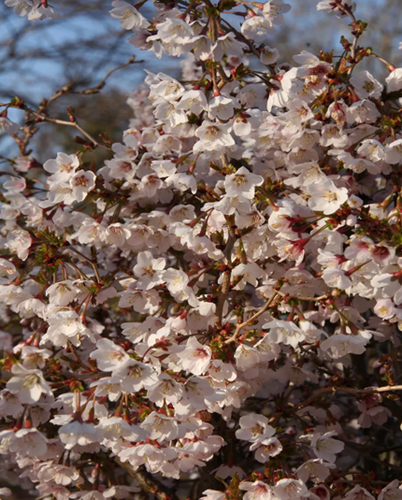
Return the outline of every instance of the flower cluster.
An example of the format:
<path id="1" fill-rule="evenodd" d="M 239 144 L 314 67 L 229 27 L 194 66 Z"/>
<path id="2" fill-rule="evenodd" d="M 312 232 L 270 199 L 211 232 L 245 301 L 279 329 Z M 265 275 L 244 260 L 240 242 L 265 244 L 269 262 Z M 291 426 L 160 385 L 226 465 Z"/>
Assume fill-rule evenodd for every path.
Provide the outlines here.
<path id="1" fill-rule="evenodd" d="M 62 153 L 40 165 L 25 156 L 10 160 L 10 173 L 3 184 L 1 203 L 0 313 L 3 380 L 0 393 L 0 455 L 4 478 L 13 484 L 17 468 L 27 489 L 34 485 L 43 500 L 141 498 L 148 492 L 159 499 L 246 500 L 374 500 L 402 499 L 399 477 L 401 461 L 394 452 L 402 446 L 400 392 L 402 309 L 402 120 L 400 114 L 402 71 L 381 59 L 391 73 L 382 83 L 357 63 L 374 54 L 357 43 L 367 25 L 356 18 L 350 0 L 320 1 L 317 9 L 351 19 L 353 41 L 342 40 L 342 54 L 301 52 L 294 56 L 295 67 L 279 63 L 280 51 L 267 45 L 291 7 L 282 0 L 259 2 L 227 1 L 155 2 L 152 18 L 146 18 L 145 0 L 135 6 L 116 0 L 110 14 L 132 33 L 128 42 L 155 55 L 184 56 L 182 80 L 147 71 L 146 86 L 131 94 L 128 101 L 135 114 L 120 143 L 100 144 L 86 134 L 82 149 L 71 154 Z M 51 8 L 42 2 L 5 0 L 7 5 L 33 20 Z M 109 158 L 98 166 L 86 160 L 86 151 L 102 146 L 108 150 Z M 19 128 L 2 113 L 2 128 L 18 140 Z M 17 98 L 7 107 L 30 110 Z M 243 19 L 238 27 L 230 25 L 234 13 Z"/>

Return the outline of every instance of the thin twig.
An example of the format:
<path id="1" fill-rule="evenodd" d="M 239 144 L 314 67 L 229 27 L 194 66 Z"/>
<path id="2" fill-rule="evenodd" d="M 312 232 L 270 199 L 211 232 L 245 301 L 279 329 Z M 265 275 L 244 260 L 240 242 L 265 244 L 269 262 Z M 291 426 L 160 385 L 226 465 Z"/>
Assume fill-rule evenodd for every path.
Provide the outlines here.
<path id="1" fill-rule="evenodd" d="M 218 297 L 215 316 L 215 323 L 218 328 L 221 328 L 222 324 L 223 311 L 224 305 L 228 296 L 230 289 L 231 269 L 229 268 L 224 271 L 223 280 L 220 293 Z M 227 242 L 225 248 L 223 252 L 225 256 L 226 263 L 229 265 L 231 264 L 231 253 L 236 240 L 236 237 L 233 228 L 229 227 L 229 234 Z"/>
<path id="2" fill-rule="evenodd" d="M 135 61 L 135 57 L 133 54 L 127 62 L 120 65 L 108 71 L 106 75 L 104 77 L 98 84 L 91 88 L 80 91 L 74 92 L 71 93 L 77 94 L 81 94 L 86 95 L 96 93 L 104 87 L 108 78 L 115 72 L 128 66 L 134 63 L 141 63 L 145 62 L 143 60 L 139 61 Z"/>
<path id="3" fill-rule="evenodd" d="M 237 340 L 241 330 L 260 316 L 267 310 L 278 294 L 278 290 L 275 290 L 262 308 L 249 318 L 245 321 L 237 325 L 236 329 L 233 335 L 223 343 L 228 344 L 229 344 Z"/>
<path id="4" fill-rule="evenodd" d="M 88 262 L 93 269 L 95 274 L 96 279 L 98 283 L 101 283 L 102 281 L 101 277 L 97 268 L 96 262 L 92 260 L 88 257 L 83 254 L 83 253 L 71 246 L 65 246 L 60 248 L 60 250 L 71 250 L 82 258 L 87 262 Z"/>
<path id="5" fill-rule="evenodd" d="M 157 500 L 178 500 L 178 498 L 173 490 L 169 489 L 156 479 L 150 474 L 144 470 L 138 469 L 134 470 L 128 462 L 124 462 L 120 461 L 117 457 L 114 457 L 114 461 L 121 467 L 126 470 L 128 474 L 134 478 L 138 486 L 148 493 L 153 494 Z"/>
<path id="6" fill-rule="evenodd" d="M 364 389 L 358 389 L 346 387 L 325 387 L 320 389 L 316 392 L 310 397 L 302 403 L 297 406 L 297 410 L 303 409 L 308 406 L 317 399 L 326 394 L 340 392 L 342 392 L 354 395 L 362 395 L 387 392 L 402 391 L 402 385 L 397 385 L 393 386 L 373 387 L 368 387 Z"/>
<path id="7" fill-rule="evenodd" d="M 296 300 L 314 301 L 318 301 L 322 300 L 327 299 L 331 296 L 327 294 L 326 294 L 324 295 L 323 295 L 315 297 L 301 296 L 302 297 L 297 296 L 293 297 L 294 296 L 288 296 L 291 298 L 298 299 Z M 277 293 L 279 295 L 282 297 L 285 297 L 289 295 L 285 293 L 278 290 Z"/>
<path id="8" fill-rule="evenodd" d="M 112 149 L 107 146 L 101 144 L 80 126 L 76 121 L 72 122 L 58 119 L 45 116 L 31 109 L 26 106 L 23 106 L 23 109 L 29 113 L 35 116 L 42 121 L 56 124 L 66 126 L 72 127 L 76 129 L 97 147 L 109 150 Z"/>
<path id="9" fill-rule="evenodd" d="M 74 345 L 69 341 L 67 341 L 67 344 L 70 349 L 70 350 L 75 361 L 84 369 L 92 373 L 93 373 L 92 368 L 84 363 L 79 357 Z"/>

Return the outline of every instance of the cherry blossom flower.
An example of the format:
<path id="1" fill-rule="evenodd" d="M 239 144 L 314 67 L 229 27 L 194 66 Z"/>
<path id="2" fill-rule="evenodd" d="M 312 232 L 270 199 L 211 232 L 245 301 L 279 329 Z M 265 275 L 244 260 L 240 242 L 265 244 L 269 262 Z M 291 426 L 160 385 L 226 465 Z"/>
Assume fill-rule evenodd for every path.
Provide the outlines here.
<path id="1" fill-rule="evenodd" d="M 263 15 L 275 25 L 282 25 L 284 21 L 284 17 L 283 15 L 291 10 L 291 5 L 286 3 L 282 0 L 270 0 L 264 4 L 263 11 Z"/>
<path id="2" fill-rule="evenodd" d="M 369 339 L 369 338 L 363 336 L 355 335 L 336 334 L 321 342 L 320 348 L 328 352 L 333 358 L 337 359 L 343 356 L 350 354 L 362 354 L 366 349 L 365 347 Z"/>
<path id="3" fill-rule="evenodd" d="M 47 451 L 47 441 L 44 435 L 37 430 L 38 429 L 31 428 L 27 429 L 21 429 L 15 432 L 15 438 L 10 446 L 10 450 L 19 454 L 22 456 L 35 457 L 39 457 L 44 455 Z"/>
<path id="4" fill-rule="evenodd" d="M 236 438 L 249 441 L 253 443 L 261 443 L 268 438 L 271 438 L 275 432 L 275 429 L 268 424 L 268 419 L 262 415 L 254 414 L 250 414 L 240 418 L 239 423 L 241 427 L 240 429 L 236 431 Z"/>
<path id="5" fill-rule="evenodd" d="M 53 174 L 55 180 L 62 181 L 68 181 L 75 173 L 80 164 L 77 155 L 68 155 L 64 153 L 58 153 L 56 159 L 48 160 L 44 163 L 43 168 L 49 173 Z"/>
<path id="6" fill-rule="evenodd" d="M 71 280 L 64 280 L 66 281 L 61 281 L 52 285 L 46 290 L 46 294 L 49 298 L 50 303 L 60 306 L 66 306 L 70 304 L 75 298 L 79 292 Z"/>
<path id="7" fill-rule="evenodd" d="M 232 146 L 236 143 L 230 133 L 232 129 L 231 124 L 224 124 L 217 122 L 213 122 L 205 120 L 201 127 L 197 128 L 195 134 L 200 140 L 200 147 L 209 151 L 212 151 L 216 149 L 221 149 L 224 147 Z"/>
<path id="8" fill-rule="evenodd" d="M 112 371 L 120 367 L 130 360 L 130 358 L 126 352 L 121 347 L 117 345 L 111 340 L 102 338 L 103 339 L 98 340 L 96 345 L 97 349 L 90 354 L 91 358 L 96 360 L 98 368 L 104 371 Z"/>
<path id="9" fill-rule="evenodd" d="M 175 269 L 171 268 L 163 272 L 163 279 L 166 283 L 168 290 L 174 295 L 183 291 L 187 286 L 189 279 L 187 275 L 182 271 Z"/>
<path id="10" fill-rule="evenodd" d="M 387 84 L 387 91 L 390 92 L 395 92 L 401 89 L 402 87 L 402 68 L 395 68 L 385 80 Z"/>
<path id="11" fill-rule="evenodd" d="M 120 23 L 123 28 L 129 30 L 135 27 L 138 28 L 146 28 L 148 24 L 147 20 L 139 13 L 135 7 L 124 1 L 120 0 L 116 0 L 112 2 L 113 8 L 110 12 L 110 16 L 120 19 Z"/>
<path id="12" fill-rule="evenodd" d="M 225 189 L 228 196 L 236 196 L 240 195 L 248 199 L 253 199 L 255 192 L 255 186 L 259 186 L 264 183 L 264 179 L 259 175 L 255 175 L 248 171 L 245 167 L 241 167 L 235 174 L 232 174 L 225 177 Z"/>
<path id="13" fill-rule="evenodd" d="M 148 387 L 156 383 L 157 377 L 156 373 L 149 365 L 130 359 L 123 365 L 118 367 L 113 371 L 113 375 L 116 379 L 120 380 L 122 388 L 129 393 L 140 391 L 143 388 Z"/>
<path id="14" fill-rule="evenodd" d="M 352 75 L 351 82 L 354 87 L 357 94 L 360 98 L 365 99 L 372 96 L 375 100 L 379 98 L 383 89 L 383 85 L 378 81 L 367 71 L 361 71 L 358 75 L 356 74 Z"/>
<path id="15" fill-rule="evenodd" d="M 18 125 L 9 119 L 5 117 L 1 117 L 0 120 L 0 131 L 4 131 L 10 134 L 14 134 L 18 133 L 19 129 Z M 12 0 L 6 0 L 6 1 L 10 2 L 14 1 Z M 14 0 L 18 2 L 20 0 Z M 6 4 L 8 6 L 12 6 L 7 4 Z"/>
<path id="16" fill-rule="evenodd" d="M 258 43 L 265 42 L 268 36 L 275 34 L 276 30 L 273 26 L 271 21 L 265 17 L 261 16 L 253 16 L 245 21 L 242 25 L 241 30 L 242 34 L 249 40 L 254 40 Z"/>
<path id="17" fill-rule="evenodd" d="M 80 170 L 71 177 L 70 181 L 70 185 L 72 189 L 72 193 L 75 199 L 80 202 L 84 200 L 89 192 L 94 189 L 96 176 L 93 172 L 89 171 L 84 171 Z"/>
<path id="18" fill-rule="evenodd" d="M 294 347 L 306 336 L 304 334 L 294 323 L 286 321 L 277 320 L 270 322 L 263 325 L 263 329 L 267 329 L 271 330 L 267 334 L 268 338 L 272 341 L 278 343 L 282 343 L 286 345 L 290 345 Z"/>
<path id="19" fill-rule="evenodd" d="M 100 438 L 100 433 L 98 429 L 93 424 L 89 423 L 85 423 L 75 420 L 60 427 L 59 431 L 59 435 L 60 439 L 65 446 L 66 450 L 70 450 L 76 445 L 85 446 L 89 444 L 99 442 Z"/>
<path id="20" fill-rule="evenodd" d="M 336 459 L 336 454 L 341 452 L 344 448 L 345 444 L 341 441 L 335 439 L 332 437 L 338 434 L 334 431 L 330 431 L 323 434 L 317 433 L 312 436 L 311 443 L 312 448 L 317 457 L 321 459 L 325 460 L 330 463 L 334 463 Z"/>
<path id="21" fill-rule="evenodd" d="M 242 481 L 240 485 L 240 489 L 248 492 L 244 494 L 243 499 L 248 500 L 270 500 L 272 497 L 272 490 L 270 486 L 261 481 L 257 480 L 252 483 L 246 481 Z"/>
<path id="22" fill-rule="evenodd" d="M 282 479 L 277 482 L 273 488 L 273 493 L 277 498 L 285 500 L 289 500 L 293 498 L 297 498 L 304 497 L 308 492 L 307 487 L 302 480 L 288 479 Z"/>
<path id="23" fill-rule="evenodd" d="M 176 419 L 165 416 L 165 415 L 153 412 L 142 422 L 141 427 L 150 433 L 150 439 L 154 439 L 161 443 L 166 440 L 172 440 L 177 438 L 179 434 L 179 427 Z"/>
<path id="24" fill-rule="evenodd" d="M 32 239 L 28 231 L 23 230 L 16 227 L 10 234 L 10 239 L 5 243 L 5 247 L 10 249 L 10 251 L 15 252 L 21 260 L 26 260 L 32 243 Z"/>
<path id="25" fill-rule="evenodd" d="M 208 369 L 211 360 L 212 352 L 210 348 L 199 343 L 195 337 L 191 337 L 187 342 L 186 347 L 183 351 L 178 353 L 177 357 L 178 356 L 180 360 L 180 364 L 183 369 L 194 374 L 198 376 L 203 375 Z"/>
<path id="26" fill-rule="evenodd" d="M 7 383 L 7 390 L 12 393 L 17 395 L 20 402 L 24 404 L 32 404 L 40 400 L 42 394 L 46 394 L 50 396 L 53 394 L 48 384 L 45 380 L 42 371 L 38 369 L 29 369 L 19 364 L 14 364 L 11 370 L 13 376 Z"/>
<path id="27" fill-rule="evenodd" d="M 308 205 L 312 210 L 322 212 L 327 215 L 334 213 L 341 205 L 347 201 L 348 197 L 348 193 L 346 188 L 337 188 L 331 179 L 327 179 L 319 184 L 312 184 L 307 186 L 306 191 L 311 197 L 309 198 Z"/>

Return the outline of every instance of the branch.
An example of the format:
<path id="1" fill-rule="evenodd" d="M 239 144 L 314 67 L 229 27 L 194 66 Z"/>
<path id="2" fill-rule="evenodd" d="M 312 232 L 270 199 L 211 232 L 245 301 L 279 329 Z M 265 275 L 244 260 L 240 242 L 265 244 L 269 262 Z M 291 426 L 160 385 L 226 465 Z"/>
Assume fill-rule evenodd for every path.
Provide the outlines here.
<path id="1" fill-rule="evenodd" d="M 76 350 L 74 345 L 69 341 L 67 341 L 67 344 L 70 350 L 75 361 L 84 369 L 93 374 L 93 372 L 92 368 L 84 363 L 80 358 Z"/>
<path id="2" fill-rule="evenodd" d="M 88 263 L 90 264 L 90 265 L 93 269 L 97 282 L 101 284 L 102 280 L 97 267 L 96 262 L 83 254 L 83 253 L 76 249 L 72 246 L 65 246 L 60 248 L 60 250 L 70 250 L 77 254 L 78 255 Z"/>
<path id="3" fill-rule="evenodd" d="M 318 301 L 322 300 L 327 299 L 331 296 L 327 294 L 315 297 L 301 296 L 302 297 L 296 296 L 294 296 L 294 297 L 287 294 L 278 290 L 276 293 L 282 297 L 290 296 L 289 297 L 289 298 L 293 298 L 298 300 L 313 301 Z"/>
<path id="4" fill-rule="evenodd" d="M 24 105 L 22 109 L 35 116 L 42 121 L 72 127 L 76 129 L 97 147 L 103 148 L 104 149 L 111 150 L 111 148 L 101 144 L 95 139 L 79 125 L 76 121 L 72 122 L 58 119 L 45 116 L 35 111 Z M 21 109 L 20 105 L 19 108 Z"/>
<path id="5" fill-rule="evenodd" d="M 263 314 L 269 307 L 278 294 L 278 290 L 275 290 L 271 296 L 267 301 L 263 307 L 248 319 L 245 321 L 237 325 L 236 329 L 233 335 L 223 343 L 228 344 L 235 342 L 241 330 L 251 322 L 253 321 Z"/>
<path id="6" fill-rule="evenodd" d="M 230 287 L 231 269 L 229 268 L 224 271 L 222 286 L 220 294 L 219 294 L 216 308 L 215 319 L 215 324 L 219 329 L 222 325 L 222 321 L 223 311 L 224 305 L 229 293 Z M 229 234 L 227 242 L 225 248 L 223 252 L 225 256 L 227 265 L 231 263 L 231 253 L 236 240 L 236 237 L 233 228 L 229 226 Z"/>
<path id="7" fill-rule="evenodd" d="M 128 462 L 122 462 L 116 457 L 114 457 L 114 461 L 121 467 L 131 476 L 136 480 L 137 485 L 147 492 L 153 494 L 157 500 L 179 500 L 175 493 L 164 485 L 145 470 L 134 470 Z"/>
<path id="8" fill-rule="evenodd" d="M 302 403 L 297 406 L 297 410 L 303 409 L 308 406 L 317 399 L 326 394 L 332 393 L 341 392 L 347 393 L 353 395 L 364 395 L 369 394 L 389 392 L 398 391 L 402 391 L 402 385 L 396 385 L 394 386 L 370 387 L 363 389 L 357 389 L 345 387 L 325 387 L 320 389 L 316 392 L 310 397 Z"/>
<path id="9" fill-rule="evenodd" d="M 136 63 L 141 63 L 145 62 L 143 60 L 137 61 L 135 61 L 135 57 L 133 54 L 127 62 L 120 65 L 108 71 L 106 75 L 104 77 L 98 84 L 91 88 L 85 90 L 74 92 L 70 92 L 72 93 L 81 94 L 85 95 L 97 93 L 105 86 L 107 80 L 113 73 L 130 65 Z"/>

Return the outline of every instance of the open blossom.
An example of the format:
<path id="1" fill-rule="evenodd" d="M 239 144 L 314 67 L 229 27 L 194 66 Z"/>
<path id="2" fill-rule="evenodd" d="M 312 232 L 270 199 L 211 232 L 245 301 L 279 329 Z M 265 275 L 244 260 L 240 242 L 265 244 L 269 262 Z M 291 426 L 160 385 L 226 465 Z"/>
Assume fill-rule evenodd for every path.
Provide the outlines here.
<path id="1" fill-rule="evenodd" d="M 164 404 L 165 401 L 172 404 L 178 403 L 178 402 L 182 397 L 183 391 L 182 386 L 168 375 L 166 374 L 161 374 L 158 379 L 153 385 L 148 388 L 148 396 L 150 400 L 160 407 Z"/>
<path id="2" fill-rule="evenodd" d="M 142 422 L 141 427 L 149 432 L 150 439 L 154 439 L 161 443 L 166 440 L 172 440 L 177 438 L 179 434 L 179 427 L 176 419 L 165 416 L 165 415 L 153 412 Z"/>
<path id="3" fill-rule="evenodd" d="M 268 425 L 268 419 L 262 415 L 256 414 L 250 414 L 240 418 L 239 423 L 241 428 L 236 431 L 236 438 L 249 441 L 252 443 L 261 443 L 268 438 L 271 438 L 275 432 L 275 430 L 272 426 Z"/>
<path id="4" fill-rule="evenodd" d="M 195 135 L 200 139 L 200 148 L 205 149 L 211 151 L 234 145 L 235 141 L 230 133 L 232 129 L 231 124 L 225 124 L 217 122 L 213 122 L 205 120 L 202 125 L 195 131 Z"/>
<path id="5" fill-rule="evenodd" d="M 369 340 L 367 337 L 359 335 L 354 335 L 336 334 L 331 336 L 320 344 L 321 349 L 328 352 L 333 358 L 337 359 L 349 354 L 361 354 L 366 351 L 366 347 L 365 347 Z"/>
<path id="6" fill-rule="evenodd" d="M 135 275 L 139 278 L 138 284 L 146 289 L 150 289 L 164 282 L 163 273 L 166 264 L 166 260 L 164 258 L 160 258 L 154 259 L 152 253 L 148 251 L 144 251 L 139 253 L 137 257 L 137 264 L 135 265 L 133 270 Z"/>
<path id="7" fill-rule="evenodd" d="M 0 117 L 0 131 L 4 131 L 10 134 L 15 134 L 18 132 L 19 128 L 17 124 L 13 122 L 9 119 L 5 117 Z"/>
<path id="8" fill-rule="evenodd" d="M 275 437 L 273 437 L 264 439 L 261 443 L 257 442 L 250 446 L 250 451 L 255 451 L 254 455 L 256 460 L 261 463 L 265 463 L 272 457 L 279 455 L 283 449 L 283 447 L 279 440 Z"/>
<path id="9" fill-rule="evenodd" d="M 274 320 L 274 321 L 264 324 L 262 328 L 270 330 L 267 334 L 268 338 L 272 341 L 278 343 L 282 343 L 286 345 L 290 345 L 294 347 L 301 341 L 305 338 L 305 334 L 297 325 L 290 321 Z"/>
<path id="10" fill-rule="evenodd" d="M 245 167 L 241 167 L 236 173 L 229 175 L 225 177 L 225 189 L 228 196 L 236 196 L 240 195 L 248 199 L 253 199 L 255 192 L 255 187 L 263 184 L 264 180 L 260 175 L 256 175 L 247 170 Z"/>
<path id="11" fill-rule="evenodd" d="M 252 483 L 245 481 L 241 482 L 240 489 L 248 492 L 243 495 L 243 500 L 271 500 L 273 493 L 271 487 L 267 484 L 261 481 L 257 480 Z"/>
<path id="12" fill-rule="evenodd" d="M 215 96 L 210 102 L 208 108 L 208 114 L 210 119 L 214 119 L 218 118 L 221 120 L 226 120 L 230 119 L 233 115 L 236 102 L 232 99 L 228 98 L 224 96 Z"/>
<path id="13" fill-rule="evenodd" d="M 10 446 L 10 450 L 14 452 L 19 453 L 21 456 L 36 457 L 44 456 L 47 451 L 47 441 L 45 436 L 40 432 L 37 429 L 31 428 L 28 429 L 25 428 L 17 430 L 15 434 L 15 438 Z"/>
<path id="14" fill-rule="evenodd" d="M 273 26 L 271 21 L 265 17 L 261 16 L 253 16 L 245 21 L 242 25 L 241 31 L 245 38 L 250 40 L 254 40 L 259 43 L 266 41 L 267 37 L 271 35 L 275 34 L 276 30 Z"/>
<path id="15" fill-rule="evenodd" d="M 97 343 L 97 349 L 91 353 L 90 357 L 96 360 L 98 368 L 104 371 L 111 371 L 122 366 L 130 359 L 127 353 L 121 347 L 117 345 L 112 341 L 108 339 L 100 339 Z"/>
<path id="16" fill-rule="evenodd" d="M 119 380 L 123 389 L 129 393 L 140 391 L 142 388 L 151 386 L 157 382 L 157 374 L 149 365 L 136 361 L 131 358 L 129 360 L 115 369 L 113 372 L 113 377 L 117 380 Z"/>
<path id="17" fill-rule="evenodd" d="M 191 337 L 187 342 L 186 348 L 181 352 L 177 354 L 180 360 L 180 364 L 183 369 L 192 373 L 199 376 L 204 374 L 208 369 L 211 359 L 212 352 L 210 348 L 199 343 L 195 337 Z"/>
<path id="18" fill-rule="evenodd" d="M 395 92 L 401 89 L 402 89 L 402 68 L 395 68 L 389 75 L 385 80 L 387 84 L 387 91 L 390 92 Z"/>
<path id="19" fill-rule="evenodd" d="M 76 200 L 80 202 L 84 200 L 89 191 L 93 190 L 95 186 L 95 182 L 96 176 L 93 172 L 89 171 L 84 171 L 80 170 L 73 175 L 70 180 L 70 185 L 72 189 L 72 193 Z"/>
<path id="20" fill-rule="evenodd" d="M 140 28 L 146 28 L 148 24 L 147 20 L 139 13 L 135 7 L 124 1 L 120 0 L 115 0 L 112 4 L 113 8 L 110 12 L 110 16 L 120 19 L 120 23 L 123 28 L 129 30 L 135 27 Z"/>
<path id="21" fill-rule="evenodd" d="M 44 164 L 43 167 L 46 171 L 52 174 L 56 179 L 60 181 L 64 181 L 68 180 L 72 177 L 79 166 L 80 165 L 78 157 L 75 155 L 69 155 L 62 153 L 58 153 L 56 159 L 47 160 Z"/>
<path id="22" fill-rule="evenodd" d="M 53 481 L 57 484 L 61 485 L 66 486 L 79 479 L 79 474 L 77 470 L 73 467 L 69 467 L 61 464 L 57 464 L 51 461 L 42 464 L 38 473 L 38 478 L 42 481 Z"/>
<path id="23" fill-rule="evenodd" d="M 278 60 L 279 56 L 279 52 L 277 48 L 273 48 L 266 46 L 261 50 L 260 60 L 262 63 L 268 65 L 273 64 Z"/>
<path id="24" fill-rule="evenodd" d="M 263 15 L 270 21 L 275 25 L 279 25 L 283 24 L 284 20 L 284 14 L 290 11 L 291 5 L 284 2 L 284 0 L 270 0 L 264 4 L 263 9 Z"/>
<path id="25" fill-rule="evenodd" d="M 355 91 L 360 98 L 364 99 L 369 97 L 373 97 L 375 99 L 379 98 L 383 89 L 383 85 L 377 80 L 367 71 L 362 71 L 358 74 L 354 74 L 351 78 L 351 82 L 355 89 Z"/>
<path id="26" fill-rule="evenodd" d="M 226 53 L 232 56 L 239 56 L 242 54 L 244 45 L 240 42 L 235 39 L 234 33 L 230 32 L 218 37 L 216 41 L 212 46 L 211 51 L 214 61 L 220 61 Z"/>
<path id="27" fill-rule="evenodd" d="M 7 284 L 15 277 L 17 272 L 15 267 L 13 263 L 8 261 L 8 260 L 1 258 L 0 259 L 0 285 Z"/>
<path id="28" fill-rule="evenodd" d="M 143 440 L 146 437 L 139 427 L 131 425 L 120 417 L 101 417 L 97 426 L 97 428 L 101 433 L 104 439 L 109 440 L 116 441 L 120 439 L 124 439 L 131 442 L 135 442 Z"/>
<path id="29" fill-rule="evenodd" d="M 28 258 L 29 249 L 32 243 L 32 239 L 28 231 L 18 228 L 13 230 L 10 234 L 10 238 L 5 245 L 11 251 L 17 254 L 17 256 L 22 260 L 26 260 L 27 256 Z"/>
<path id="30" fill-rule="evenodd" d="M 326 268 L 323 273 L 323 279 L 329 287 L 335 287 L 344 290 L 351 286 L 352 282 L 346 272 L 340 269 L 330 268 Z"/>
<path id="31" fill-rule="evenodd" d="M 305 485 L 303 481 L 289 478 L 285 478 L 278 481 L 273 488 L 273 492 L 276 497 L 280 499 L 286 500 L 290 500 L 294 498 L 299 498 L 303 497 L 308 494 L 307 486 Z"/>
<path id="32" fill-rule="evenodd" d="M 70 450 L 76 445 L 85 446 L 95 442 L 99 442 L 100 438 L 100 434 L 98 429 L 93 424 L 89 423 L 85 423 L 75 420 L 64 425 L 59 428 L 59 435 L 60 439 L 65 446 L 66 450 Z"/>
<path id="33" fill-rule="evenodd" d="M 330 463 L 334 463 L 336 459 L 336 454 L 341 452 L 345 446 L 343 442 L 332 437 L 338 435 L 334 430 L 326 433 L 322 434 L 317 433 L 312 436 L 311 445 L 316 456 Z"/>
<path id="34" fill-rule="evenodd" d="M 11 370 L 13 376 L 7 383 L 7 389 L 12 393 L 17 394 L 21 403 L 26 404 L 33 404 L 40 400 L 42 394 L 52 395 L 52 392 L 48 384 L 45 380 L 42 371 L 38 369 L 28 369 L 19 364 L 14 364 Z"/>
<path id="35" fill-rule="evenodd" d="M 225 500 L 225 494 L 220 491 L 218 491 L 209 489 L 204 491 L 203 491 L 202 495 L 204 496 L 200 497 L 200 500 Z M 221 476 L 217 475 L 219 476 L 217 477 L 223 477 Z"/>
<path id="36" fill-rule="evenodd" d="M 166 283 L 167 288 L 172 294 L 176 294 L 182 292 L 187 286 L 189 279 L 187 275 L 183 271 L 171 268 L 163 272 L 163 279 Z"/>
<path id="37" fill-rule="evenodd" d="M 76 288 L 71 280 L 64 280 L 66 281 L 61 281 L 52 285 L 46 290 L 46 294 L 49 298 L 49 301 L 53 304 L 62 306 L 66 306 L 72 302 L 78 294 L 79 292 L 78 288 Z"/>
<path id="38" fill-rule="evenodd" d="M 331 179 L 327 179 L 322 182 L 315 184 L 311 184 L 307 186 L 306 190 L 310 197 L 308 201 L 309 207 L 313 210 L 322 212 L 325 214 L 333 214 L 341 205 L 347 201 L 348 197 L 348 192 L 346 188 L 337 188 Z"/>

